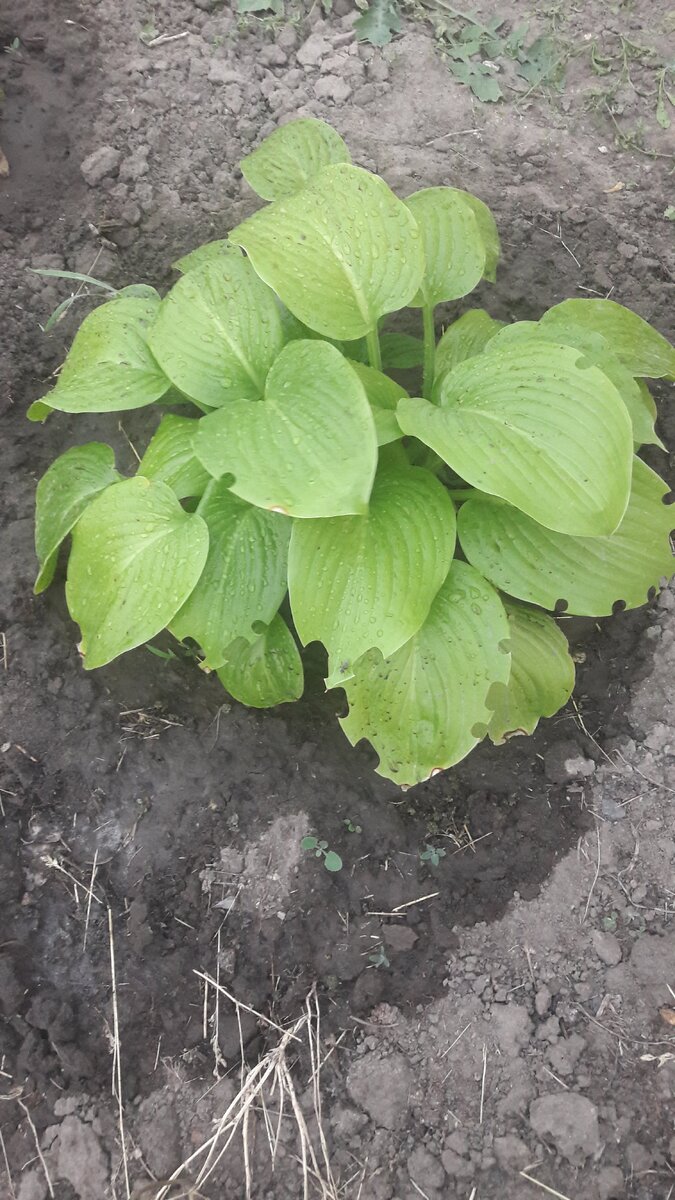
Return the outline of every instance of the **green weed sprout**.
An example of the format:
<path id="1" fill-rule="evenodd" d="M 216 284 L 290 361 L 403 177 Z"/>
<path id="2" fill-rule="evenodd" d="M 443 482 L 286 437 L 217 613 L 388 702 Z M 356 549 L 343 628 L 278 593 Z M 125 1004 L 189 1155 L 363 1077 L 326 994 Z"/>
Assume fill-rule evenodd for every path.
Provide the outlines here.
<path id="1" fill-rule="evenodd" d="M 301 842 L 301 848 L 306 851 L 313 851 L 317 858 L 323 857 L 324 866 L 328 871 L 333 873 L 341 870 L 343 865 L 341 857 L 335 852 L 328 849 L 328 843 L 324 840 L 320 840 L 313 836 L 305 836 Z"/>
<path id="2" fill-rule="evenodd" d="M 349 708 L 341 727 L 352 744 L 367 738 L 378 754 L 378 773 L 408 787 L 457 763 L 486 736 L 498 744 L 514 733 L 527 734 L 566 703 L 574 686 L 574 664 L 554 613 L 601 616 L 642 605 L 673 571 L 666 483 L 637 456 L 641 446 L 658 445 L 655 405 L 645 379 L 675 379 L 675 349 L 640 317 L 609 299 L 566 299 L 535 320 L 506 325 L 480 308 L 469 308 L 436 339 L 437 305 L 464 298 L 483 280 L 494 281 L 500 249 L 494 218 L 481 200 L 455 188 L 431 187 L 399 200 L 382 179 L 353 164 L 339 133 L 320 121 L 305 118 L 280 127 L 241 163 L 244 177 L 266 204 L 227 236 L 203 246 L 174 264 L 181 276 L 164 298 L 144 284 L 114 294 L 84 319 L 54 387 L 27 415 L 42 421 L 53 411 L 113 413 L 152 406 L 161 416 L 133 477 L 120 476 L 110 447 L 98 441 L 76 446 L 57 459 L 37 485 L 37 594 L 52 582 L 62 541 L 72 536 L 65 588 L 69 612 L 80 627 L 84 668 L 99 668 L 165 630 L 198 651 L 202 662 L 242 704 L 263 708 L 296 700 L 304 689 L 299 644 L 321 641 L 328 652 L 327 688 L 344 688 Z M 421 316 L 422 339 L 388 329 L 389 315 L 409 307 Z"/>

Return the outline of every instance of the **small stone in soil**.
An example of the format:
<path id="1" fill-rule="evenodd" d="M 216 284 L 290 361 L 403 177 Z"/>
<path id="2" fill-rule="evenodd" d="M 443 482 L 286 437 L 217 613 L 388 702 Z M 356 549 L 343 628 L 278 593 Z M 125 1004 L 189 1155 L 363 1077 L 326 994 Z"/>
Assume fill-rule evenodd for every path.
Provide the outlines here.
<path id="1" fill-rule="evenodd" d="M 80 169 L 86 183 L 91 187 L 96 187 L 105 178 L 116 174 L 123 156 L 120 151 L 111 146 L 102 146 L 86 158 L 82 163 Z"/>
<path id="2" fill-rule="evenodd" d="M 617 938 L 610 932 L 595 930 L 592 936 L 593 945 L 596 953 L 602 962 L 609 966 L 615 966 L 621 961 L 622 955 L 622 950 Z"/>

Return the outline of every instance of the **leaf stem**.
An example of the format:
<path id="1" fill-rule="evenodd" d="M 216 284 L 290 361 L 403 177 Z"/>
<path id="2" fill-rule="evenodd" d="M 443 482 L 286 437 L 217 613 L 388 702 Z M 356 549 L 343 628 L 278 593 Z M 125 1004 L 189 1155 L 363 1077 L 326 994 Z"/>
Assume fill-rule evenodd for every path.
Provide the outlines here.
<path id="1" fill-rule="evenodd" d="M 425 305 L 422 310 L 423 318 L 424 346 L 423 385 L 423 395 L 425 399 L 430 400 L 433 385 L 435 369 L 435 334 L 434 311 L 433 305 Z"/>
<path id="2" fill-rule="evenodd" d="M 382 365 L 381 352 L 377 327 L 373 327 L 367 334 L 366 338 L 369 362 L 371 367 L 381 371 Z"/>

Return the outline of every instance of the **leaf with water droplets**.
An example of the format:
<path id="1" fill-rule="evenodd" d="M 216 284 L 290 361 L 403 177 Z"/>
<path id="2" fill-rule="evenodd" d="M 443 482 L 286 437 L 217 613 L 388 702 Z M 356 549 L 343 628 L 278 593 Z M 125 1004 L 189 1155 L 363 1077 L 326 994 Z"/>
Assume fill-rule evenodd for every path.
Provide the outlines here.
<path id="1" fill-rule="evenodd" d="M 384 656 L 392 654 L 420 628 L 449 569 L 455 546 L 455 511 L 446 490 L 428 470 L 393 466 L 379 466 L 367 515 L 294 522 L 289 555 L 289 587 L 292 612 L 298 634 L 303 642 L 322 641 L 329 653 L 329 687 L 340 685 L 351 675 L 354 663 L 370 648 L 377 647 Z"/>
<path id="2" fill-rule="evenodd" d="M 421 235 L 412 214 L 381 179 L 360 168 L 344 163 L 324 168 L 312 183 L 294 196 L 276 202 L 251 216 L 230 234 L 231 240 L 244 247 L 258 273 L 300 321 L 328 338 L 355 340 L 375 329 L 379 318 L 408 304 L 419 289 L 425 267 Z"/>
<path id="3" fill-rule="evenodd" d="M 258 278 L 247 260 L 240 255 L 232 254 L 189 270 L 174 286 L 162 302 L 149 338 L 152 350 L 163 369 L 176 387 L 196 402 L 217 408 L 230 400 L 257 399 L 262 395 L 267 373 L 283 344 L 280 312 L 274 295 Z"/>
<path id="4" fill-rule="evenodd" d="M 350 364 L 363 384 L 373 414 L 379 447 L 403 438 L 403 434 L 396 419 L 396 410 L 399 400 L 408 395 L 404 388 L 381 372 L 367 365 L 349 360 Z"/>
<path id="5" fill-rule="evenodd" d="M 298 700 L 302 694 L 304 681 L 302 664 L 296 643 L 291 632 L 281 616 L 277 614 L 264 632 L 251 643 L 241 638 L 228 648 L 226 661 L 218 671 L 219 679 L 228 692 L 241 703 L 256 708 L 266 708 Z"/>
<path id="6" fill-rule="evenodd" d="M 255 505 L 297 517 L 326 517 L 365 512 L 377 463 L 377 437 L 372 413 L 362 384 L 352 367 L 335 348 L 323 341 L 291 341 L 279 355 L 267 377 L 264 402 L 235 401 L 200 420 L 194 449 L 206 469 L 216 478 L 228 474 L 232 492 Z"/>
<path id="7" fill-rule="evenodd" d="M 196 457 L 193 444 L 199 420 L 168 414 L 163 417 L 140 462 L 137 473 L 147 478 L 164 482 L 170 486 L 179 499 L 201 496 L 211 478 Z"/>
<path id="8" fill-rule="evenodd" d="M 491 697 L 495 707 L 487 734 L 495 744 L 500 744 L 514 734 L 532 734 L 541 717 L 551 717 L 566 704 L 574 688 L 575 668 L 566 638 L 553 618 L 535 609 L 511 602 L 504 602 L 509 624 L 509 648 L 511 656 L 511 672 L 507 684 L 496 686 Z"/>
<path id="9" fill-rule="evenodd" d="M 141 298 L 127 295 L 107 301 L 88 315 L 81 324 L 54 388 L 43 400 L 50 408 L 70 413 L 123 411 L 147 406 L 162 397 L 169 390 L 170 382 L 151 353 L 148 344 L 148 333 L 159 307 L 159 297 Z"/>
<path id="10" fill-rule="evenodd" d="M 116 470 L 113 450 L 106 444 L 94 442 L 70 449 L 56 459 L 39 481 L 36 493 L 35 546 L 40 568 L 34 589 L 36 595 L 44 591 L 53 579 L 60 545 L 73 528 L 84 510 L 96 495 L 120 477 Z"/>
<path id="11" fill-rule="evenodd" d="M 196 510 L 206 524 L 209 535 L 209 550 L 202 574 L 186 602 L 171 622 L 171 631 L 180 640 L 190 637 L 200 644 L 206 666 L 218 669 L 225 661 L 228 649 L 236 639 L 243 638 L 250 644 L 257 638 L 256 623 L 270 624 L 286 592 L 287 554 L 292 523 L 287 519 L 248 504 L 230 491 L 226 481 L 212 481 Z"/>
<path id="12" fill-rule="evenodd" d="M 238 258 L 242 258 L 242 252 L 240 248 L 234 245 L 227 239 L 218 239 L 204 244 L 172 263 L 172 268 L 182 274 L 210 263 L 221 264 L 223 260 L 234 256 Z"/>
<path id="13" fill-rule="evenodd" d="M 630 500 L 621 524 L 610 537 L 570 537 L 545 528 L 517 509 L 493 497 L 480 494 L 471 498 L 461 507 L 457 524 L 460 541 L 466 557 L 500 589 L 525 601 L 553 610 L 563 600 L 568 613 L 595 616 L 611 615 L 615 603 L 622 600 L 627 608 L 639 607 L 647 601 L 650 588 L 659 588 L 661 579 L 673 575 L 674 565 L 669 536 L 675 525 L 675 509 L 662 502 L 669 489 L 665 482 L 635 457 Z"/>
<path id="14" fill-rule="evenodd" d="M 633 439 L 636 445 L 653 444 L 663 448 L 663 444 L 655 432 L 656 408 L 645 384 L 637 380 L 611 349 L 610 344 L 604 336 L 579 324 L 565 324 L 562 320 L 551 326 L 541 322 L 518 322 L 504 327 L 489 343 L 488 353 L 533 339 L 570 346 L 581 352 L 579 362 L 582 366 L 588 363 L 598 367 L 616 388 L 628 410 L 633 430 Z"/>
<path id="15" fill-rule="evenodd" d="M 499 332 L 504 323 L 493 319 L 484 309 L 473 309 L 468 311 L 450 325 L 440 339 L 436 348 L 435 364 L 436 388 L 441 378 L 461 363 L 482 353 L 491 339 Z"/>
<path id="16" fill-rule="evenodd" d="M 323 121 L 313 118 L 300 118 L 279 127 L 268 136 L 257 149 L 243 159 L 240 164 L 243 176 L 254 191 L 265 200 L 272 201 L 292 196 L 308 184 L 322 168 L 334 163 L 349 163 L 351 158 L 348 148 L 336 130 Z"/>
<path id="17" fill-rule="evenodd" d="M 92 501 L 75 526 L 66 584 L 66 596 L 70 615 L 81 627 L 81 649 L 87 669 L 97 668 L 155 636 L 170 622 L 198 581 L 208 552 L 208 529 L 200 516 L 186 513 L 168 485 L 138 477 L 111 484 Z"/>
<path id="18" fill-rule="evenodd" d="M 476 217 L 472 208 L 466 201 L 466 194 L 456 189 L 441 187 L 422 189 L 404 201 L 417 222 L 423 239 L 426 267 L 419 292 L 410 303 L 414 307 L 432 306 L 465 296 L 476 287 L 485 272 L 486 250 Z"/>
<path id="19" fill-rule="evenodd" d="M 623 517 L 629 497 L 633 452 L 632 429 L 628 412 L 615 386 L 594 366 L 580 366 L 580 354 L 572 348 L 531 340 L 471 358 L 443 377 L 439 391 L 440 407 L 419 399 L 401 400 L 396 415 L 405 434 L 413 435 L 435 450 L 460 477 L 479 490 L 502 497 L 543 525 L 570 535 L 595 536 L 612 534 Z"/>
<path id="20" fill-rule="evenodd" d="M 617 303 L 607 299 L 567 299 L 547 311 L 541 319 L 544 326 L 554 332 L 555 326 L 561 322 L 565 325 L 578 324 L 588 331 L 593 331 L 603 335 L 609 344 L 611 349 L 634 376 L 675 379 L 675 349 L 668 341 L 637 314 Z"/>
<path id="21" fill-rule="evenodd" d="M 494 683 L 506 684 L 510 673 L 510 656 L 506 650 L 510 632 L 504 607 L 496 591 L 473 567 L 455 560 L 420 630 L 393 655 L 384 659 L 378 650 L 370 650 L 355 666 L 354 677 L 345 684 L 350 714 L 340 722 L 352 745 L 366 737 L 379 755 L 378 773 L 403 786 L 411 786 L 461 760 L 485 736 L 492 712 L 489 696 Z"/>

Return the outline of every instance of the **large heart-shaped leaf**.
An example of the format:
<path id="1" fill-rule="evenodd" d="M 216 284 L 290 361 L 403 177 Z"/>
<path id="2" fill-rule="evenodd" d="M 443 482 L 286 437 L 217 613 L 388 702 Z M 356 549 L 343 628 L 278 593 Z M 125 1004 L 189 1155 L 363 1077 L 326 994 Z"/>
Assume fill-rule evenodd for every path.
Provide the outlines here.
<path id="1" fill-rule="evenodd" d="M 301 193 L 266 207 L 238 226 L 229 237 L 247 251 L 258 274 L 271 286 L 291 312 L 312 329 L 327 337 L 345 340 L 358 339 L 375 329 L 379 318 L 410 303 L 423 277 L 424 259 L 421 237 L 413 215 L 380 178 L 347 163 L 326 167 Z"/>
<path id="2" fill-rule="evenodd" d="M 263 199 L 271 201 L 290 197 L 311 182 L 321 169 L 331 164 L 352 162 L 349 150 L 337 131 L 323 121 L 313 118 L 301 118 L 281 126 L 266 138 L 258 148 L 240 162 L 241 172 L 251 188 Z"/>
<path id="3" fill-rule="evenodd" d="M 160 306 L 158 297 L 121 296 L 102 304 L 87 316 L 81 324 L 54 388 L 43 400 L 50 408 L 72 413 L 125 411 L 149 405 L 164 395 L 170 388 L 170 382 L 154 358 L 148 346 L 148 332 Z"/>
<path id="4" fill-rule="evenodd" d="M 267 625 L 275 616 L 286 590 L 287 556 L 291 522 L 283 517 L 248 504 L 230 491 L 224 481 L 212 481 L 196 510 L 209 530 L 209 551 L 203 571 L 195 587 L 171 622 L 171 631 L 180 641 L 188 637 L 197 641 L 203 651 L 206 667 L 217 668 L 224 663 L 228 647 L 241 636 L 251 643 L 258 635 L 254 627 L 258 622 Z"/>
<path id="5" fill-rule="evenodd" d="M 302 662 L 294 639 L 282 617 L 277 614 L 267 628 L 250 644 L 244 639 L 239 639 L 228 649 L 226 661 L 217 673 L 224 687 L 239 702 L 254 708 L 266 708 L 297 700 L 302 695 L 304 683 Z"/>
<path id="6" fill-rule="evenodd" d="M 432 306 L 464 296 L 474 289 L 484 274 L 486 262 L 486 251 L 474 212 L 465 199 L 465 193 L 455 189 L 443 187 L 422 189 L 405 200 L 421 231 L 425 256 L 425 273 L 418 293 L 410 302 L 412 307 Z"/>
<path id="7" fill-rule="evenodd" d="M 520 345 L 471 358 L 444 377 L 440 387 L 440 408 L 421 399 L 401 400 L 396 414 L 404 433 L 414 435 L 434 449 L 461 478 L 483 491 L 502 497 L 548 527 L 573 535 L 595 536 L 613 533 L 624 514 L 630 490 L 633 450 L 631 422 L 624 404 L 612 383 L 595 366 L 578 367 L 579 353 L 569 347 L 529 340 Z"/>
<path id="8" fill-rule="evenodd" d="M 393 465 L 379 468 L 366 516 L 294 522 L 289 555 L 289 589 L 294 621 L 302 642 L 322 641 L 329 652 L 329 687 L 341 682 L 360 656 L 375 646 L 386 656 L 392 654 L 420 628 L 449 569 L 455 546 L 455 510 L 445 489 L 428 470 Z"/>
<path id="9" fill-rule="evenodd" d="M 403 435 L 396 418 L 396 411 L 399 400 L 409 395 L 405 389 L 380 371 L 359 362 L 350 361 L 350 364 L 363 384 L 373 415 L 377 435 L 378 445 L 382 446 L 401 439 Z"/>
<path id="10" fill-rule="evenodd" d="M 208 553 L 208 529 L 200 516 L 186 513 L 168 485 L 138 477 L 112 484 L 87 507 L 75 527 L 67 577 L 66 596 L 70 615 L 81 626 L 81 649 L 87 669 L 97 668 L 156 635 L 169 623 L 197 583 Z"/>
<path id="11" fill-rule="evenodd" d="M 484 309 L 474 309 L 467 312 L 449 326 L 436 345 L 435 372 L 437 380 L 466 360 L 482 353 L 490 340 L 496 336 L 503 327 L 503 322 L 492 319 Z"/>
<path id="12" fill-rule="evenodd" d="M 633 375 L 651 378 L 675 378 L 675 348 L 660 334 L 634 312 L 611 300 L 586 298 L 566 300 L 547 311 L 541 319 L 543 324 L 553 330 L 558 323 L 565 325 L 577 324 L 588 331 L 594 331 L 604 336 L 615 354 Z"/>
<path id="13" fill-rule="evenodd" d="M 493 684 L 508 682 L 511 656 L 506 651 L 509 635 L 508 621 L 498 593 L 469 565 L 455 560 L 422 628 L 391 657 L 383 659 L 378 650 L 370 650 L 356 665 L 354 675 L 345 685 L 351 711 L 341 724 L 352 745 L 367 737 L 379 755 L 378 773 L 407 787 L 461 760 L 485 734 L 493 711 L 487 700 Z"/>
<path id="14" fill-rule="evenodd" d="M 217 407 L 231 400 L 246 398 L 257 399 L 263 392 L 266 375 L 283 343 L 280 313 L 275 297 L 256 275 L 248 261 L 240 255 L 229 254 L 216 261 L 209 261 L 187 272 L 174 286 L 162 302 L 149 339 L 154 354 L 171 381 L 188 397 L 210 407 Z"/>
<path id="15" fill-rule="evenodd" d="M 212 476 L 232 475 L 231 490 L 254 505 L 300 517 L 324 517 L 366 512 L 377 460 L 377 439 L 373 417 L 364 389 L 354 370 L 336 349 L 324 341 L 292 341 L 282 351 L 268 375 L 264 402 L 235 401 L 202 419 L 194 442 L 197 455 Z"/>
<path id="16" fill-rule="evenodd" d="M 147 478 L 166 483 L 175 493 L 179 499 L 196 496 L 201 496 L 211 478 L 195 456 L 193 443 L 199 420 L 168 414 L 163 417 L 140 462 L 137 473 Z"/>
<path id="17" fill-rule="evenodd" d="M 507 685 L 494 688 L 491 699 L 496 706 L 487 733 L 495 744 L 500 744 L 515 734 L 532 734 L 541 717 L 551 717 L 565 705 L 574 688 L 575 668 L 567 640 L 554 619 L 535 609 L 512 603 L 505 603 L 509 626 L 509 646 L 511 657 L 511 671 Z"/>
<path id="18" fill-rule="evenodd" d="M 569 537 L 543 527 L 517 509 L 488 495 L 471 498 L 461 508 L 458 520 L 459 539 L 466 557 L 498 587 L 516 597 L 552 610 L 562 601 L 569 613 L 593 616 L 609 615 L 618 601 L 623 601 L 628 609 L 645 604 L 650 588 L 658 588 L 663 577 L 671 577 L 674 568 L 669 535 L 675 524 L 675 510 L 662 502 L 668 486 L 640 460 L 635 458 L 630 502 L 620 526 L 611 537 Z"/>
<path id="19" fill-rule="evenodd" d="M 599 368 L 615 386 L 628 410 L 633 428 L 633 440 L 638 445 L 653 444 L 664 448 L 654 429 L 656 413 L 655 406 L 648 392 L 645 397 L 645 385 L 636 379 L 612 351 L 606 338 L 596 332 L 575 324 L 566 325 L 561 320 L 553 326 L 535 322 L 520 322 L 506 326 L 490 341 L 489 352 L 534 339 L 550 343 L 553 339 L 560 344 L 567 345 L 583 352 L 584 360 Z"/>
<path id="20" fill-rule="evenodd" d="M 174 262 L 171 267 L 182 274 L 213 262 L 220 264 L 224 258 L 236 257 L 242 259 L 242 253 L 241 248 L 232 244 L 228 239 L 219 239 L 204 244 Z"/>
<path id="21" fill-rule="evenodd" d="M 73 528 L 84 510 L 96 495 L 121 477 L 116 470 L 113 450 L 106 444 L 94 442 L 70 449 L 56 459 L 39 481 L 36 493 L 35 546 L 40 568 L 34 589 L 36 595 L 44 591 L 53 579 L 60 545 Z"/>

